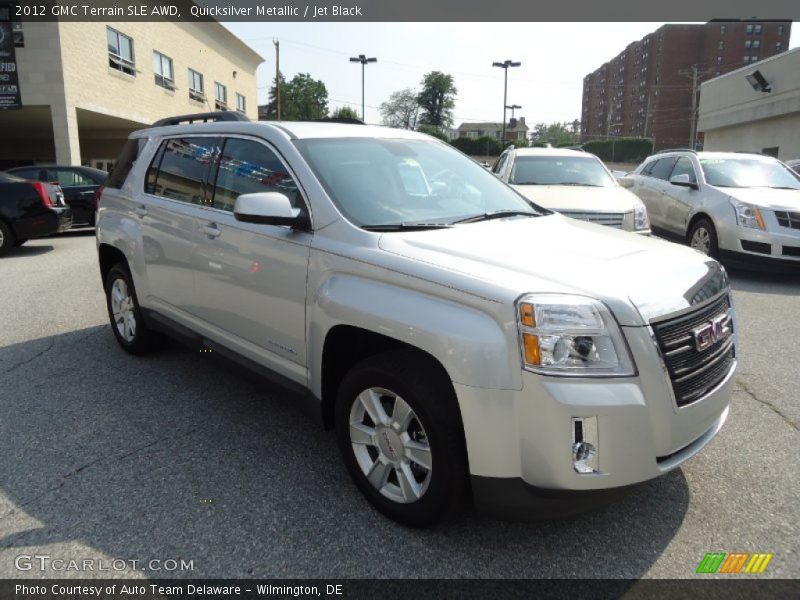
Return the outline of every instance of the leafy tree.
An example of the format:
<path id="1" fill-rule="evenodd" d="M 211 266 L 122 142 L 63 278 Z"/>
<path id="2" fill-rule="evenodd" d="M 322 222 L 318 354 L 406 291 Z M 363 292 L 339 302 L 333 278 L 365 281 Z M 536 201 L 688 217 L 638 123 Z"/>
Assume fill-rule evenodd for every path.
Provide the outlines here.
<path id="1" fill-rule="evenodd" d="M 341 106 L 333 111 L 331 114 L 331 118 L 342 119 L 350 119 L 361 120 L 360 116 L 355 109 L 349 106 Z"/>
<path id="2" fill-rule="evenodd" d="M 417 124 L 417 119 L 419 108 L 418 94 L 410 88 L 406 88 L 401 90 L 393 92 L 387 101 L 381 103 L 379 109 L 382 119 L 382 123 L 387 126 L 391 127 L 407 129 L 415 129 Z"/>
<path id="3" fill-rule="evenodd" d="M 290 82 L 281 85 L 281 119 L 289 121 L 301 121 L 321 119 L 328 115 L 328 94 L 325 84 L 320 80 L 315 80 L 307 73 L 301 73 L 294 76 Z"/>
<path id="4" fill-rule="evenodd" d="M 259 118 L 264 118 L 267 120 L 277 120 L 277 91 L 276 84 L 277 78 L 273 78 L 271 87 L 269 88 L 268 102 L 264 111 L 259 113 Z M 279 77 L 282 95 L 285 94 L 285 87 L 286 85 L 284 75 L 279 71 Z M 282 110 L 284 101 L 282 97 Z M 280 117 L 285 118 L 283 114 Z"/>
<path id="5" fill-rule="evenodd" d="M 420 124 L 417 131 L 437 138 L 445 142 L 449 141 L 447 136 L 443 130 L 439 127 L 433 125 L 427 124 Z"/>
<path id="6" fill-rule="evenodd" d="M 422 84 L 422 90 L 417 98 L 422 111 L 419 119 L 419 123 L 433 125 L 439 127 L 450 127 L 453 122 L 453 111 L 457 90 L 452 76 L 438 71 L 433 71 L 425 75 Z"/>
<path id="7" fill-rule="evenodd" d="M 578 144 L 580 137 L 580 123 L 577 119 L 571 122 L 545 124 L 547 123 L 536 123 L 531 134 L 531 141 L 535 143 L 543 143 L 547 142 L 555 146 L 561 146 Z"/>

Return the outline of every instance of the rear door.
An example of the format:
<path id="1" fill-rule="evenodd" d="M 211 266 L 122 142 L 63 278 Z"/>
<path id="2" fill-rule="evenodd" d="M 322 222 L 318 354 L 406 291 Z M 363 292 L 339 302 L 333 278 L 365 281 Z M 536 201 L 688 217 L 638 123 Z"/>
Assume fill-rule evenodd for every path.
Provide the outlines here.
<path id="1" fill-rule="evenodd" d="M 296 208 L 308 210 L 296 180 L 283 160 L 273 148 L 263 140 L 242 136 L 225 139 L 217 170 L 210 180 L 215 182 L 211 203 L 199 220 L 200 239 L 196 283 L 198 314 L 210 324 L 231 335 L 233 344 L 246 353 L 255 344 L 257 359 L 267 359 L 269 367 L 287 376 L 296 378 L 306 363 L 305 327 L 305 301 L 307 273 L 312 232 L 294 230 L 288 227 L 238 222 L 233 213 L 235 200 L 240 194 L 263 192 L 279 192 L 287 196 Z"/>
<path id="2" fill-rule="evenodd" d="M 62 188 L 66 202 L 72 208 L 74 225 L 94 225 L 95 215 L 95 194 L 99 186 L 94 180 L 74 168 L 47 167 L 46 182 L 57 182 Z"/>
<path id="3" fill-rule="evenodd" d="M 163 139 L 146 173 L 144 194 L 137 197 L 133 211 L 141 221 L 142 237 L 142 249 L 150 297 L 168 311 L 196 315 L 198 311 L 194 271 L 196 266 L 199 237 L 198 218 L 207 202 L 207 181 L 210 170 L 219 152 L 219 138 L 206 136 L 185 136 Z"/>

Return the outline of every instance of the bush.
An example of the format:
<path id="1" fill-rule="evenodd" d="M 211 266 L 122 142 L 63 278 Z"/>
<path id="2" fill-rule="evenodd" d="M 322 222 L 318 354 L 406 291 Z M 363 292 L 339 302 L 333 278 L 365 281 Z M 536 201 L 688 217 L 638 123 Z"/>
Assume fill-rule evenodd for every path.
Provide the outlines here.
<path id="1" fill-rule="evenodd" d="M 594 154 L 603 161 L 610 162 L 639 163 L 653 152 L 653 145 L 651 140 L 642 138 L 616 138 L 614 139 L 591 141 L 583 144 L 583 149 L 588 152 Z"/>
<path id="2" fill-rule="evenodd" d="M 428 124 L 423 124 L 418 126 L 417 131 L 421 133 L 426 134 L 439 139 L 443 141 L 448 142 L 449 141 L 447 136 L 442 129 L 436 126 Z"/>
<path id="3" fill-rule="evenodd" d="M 488 136 L 484 136 L 479 138 L 457 138 L 451 141 L 452 145 L 466 154 L 473 156 L 499 156 L 503 149 L 499 141 L 495 138 Z"/>

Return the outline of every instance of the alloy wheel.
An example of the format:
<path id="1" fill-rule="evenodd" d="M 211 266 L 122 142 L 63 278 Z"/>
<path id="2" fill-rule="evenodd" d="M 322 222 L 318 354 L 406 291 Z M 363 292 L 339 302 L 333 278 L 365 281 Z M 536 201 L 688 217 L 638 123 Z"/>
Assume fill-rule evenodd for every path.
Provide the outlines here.
<path id="1" fill-rule="evenodd" d="M 693 234 L 690 243 L 691 247 L 707 255 L 709 254 L 711 245 L 711 237 L 709 231 L 703 227 L 698 227 Z"/>
<path id="2" fill-rule="evenodd" d="M 118 278 L 113 281 L 111 292 L 111 306 L 114 322 L 121 337 L 128 342 L 133 342 L 136 334 L 136 317 L 134 309 L 134 301 L 127 284 L 122 278 Z"/>
<path id="3" fill-rule="evenodd" d="M 398 503 L 410 503 L 419 500 L 428 489 L 432 471 L 432 457 L 427 435 L 418 417 L 409 404 L 398 395 L 386 389 L 373 387 L 362 391 L 353 402 L 350 412 L 349 434 L 352 448 L 361 471 L 374 488 L 387 498 Z"/>

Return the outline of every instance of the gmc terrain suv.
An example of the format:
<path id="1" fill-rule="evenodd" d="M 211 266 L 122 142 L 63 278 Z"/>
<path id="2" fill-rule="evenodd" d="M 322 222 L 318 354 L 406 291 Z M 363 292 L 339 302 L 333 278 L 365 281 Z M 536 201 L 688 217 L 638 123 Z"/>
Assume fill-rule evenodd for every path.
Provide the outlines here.
<path id="1" fill-rule="evenodd" d="M 573 512 L 628 486 L 673 470 L 708 444 L 726 421 L 737 357 L 734 312 L 726 273 L 715 260 L 682 246 L 564 217 L 542 208 L 445 143 L 414 132 L 355 124 L 251 122 L 231 112 L 171 118 L 131 135 L 100 197 L 97 224 L 99 260 L 113 333 L 126 351 L 139 355 L 155 349 L 163 333 L 177 335 L 253 367 L 297 392 L 298 403 L 336 433 L 343 459 L 355 483 L 374 506 L 393 519 L 415 526 L 430 525 L 468 489 L 478 507 L 515 515 Z"/>

